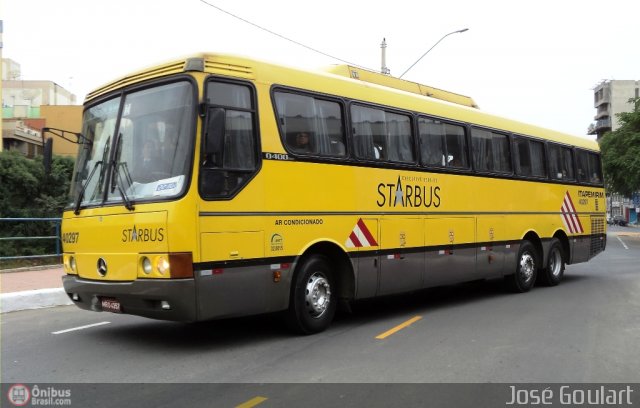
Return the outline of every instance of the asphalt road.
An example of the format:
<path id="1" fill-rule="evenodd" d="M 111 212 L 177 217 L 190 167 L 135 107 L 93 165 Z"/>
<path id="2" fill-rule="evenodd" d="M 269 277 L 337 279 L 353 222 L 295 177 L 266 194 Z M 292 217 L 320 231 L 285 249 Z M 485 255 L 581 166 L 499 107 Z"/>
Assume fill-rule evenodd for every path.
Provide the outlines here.
<path id="1" fill-rule="evenodd" d="M 87 383 L 95 398 L 103 395 L 114 406 L 124 406 L 135 397 L 151 398 L 157 406 L 171 406 L 172 398 L 192 398 L 191 402 L 217 401 L 209 406 L 288 406 L 293 401 L 305 406 L 360 406 L 363 401 L 384 406 L 421 401 L 426 392 L 432 402 L 440 393 L 462 399 L 460 390 L 442 385 L 429 388 L 411 383 L 640 383 L 640 229 L 610 227 L 607 250 L 589 263 L 568 266 L 562 283 L 555 288 L 537 287 L 527 294 L 508 294 L 495 282 L 467 284 L 356 304 L 352 313 L 341 313 L 328 331 L 312 336 L 300 337 L 291 335 L 276 316 L 263 316 L 193 325 L 155 321 L 132 316 L 86 312 L 71 306 L 3 314 L 1 318 L 1 366 L 2 384 Z M 480 390 L 490 404 L 506 402 L 510 390 L 505 386 Z M 116 389 L 122 384 L 146 384 L 134 388 Z M 103 385 L 96 389 L 90 384 L 113 383 L 116 390 Z M 76 402 L 87 392 L 76 391 Z M 465 385 L 472 396 L 474 384 Z"/>

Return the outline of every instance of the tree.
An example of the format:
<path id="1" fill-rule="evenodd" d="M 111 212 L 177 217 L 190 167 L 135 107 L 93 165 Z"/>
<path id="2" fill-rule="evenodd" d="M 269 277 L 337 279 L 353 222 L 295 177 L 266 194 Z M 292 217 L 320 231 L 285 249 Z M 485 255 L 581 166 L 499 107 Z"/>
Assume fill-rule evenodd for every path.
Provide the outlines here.
<path id="1" fill-rule="evenodd" d="M 17 152 L 3 151 L 0 155 L 0 218 L 56 218 L 61 217 L 63 209 L 68 200 L 68 194 L 74 162 L 71 158 L 54 156 L 50 174 L 45 174 L 44 167 L 41 159 L 29 159 Z M 0 256 L 19 256 L 50 253 L 54 252 L 55 240 L 28 240 L 24 241 L 4 240 L 0 242 Z M 33 236 L 54 236 L 53 224 L 48 222 L 0 222 L 0 237 Z"/>
<path id="2" fill-rule="evenodd" d="M 616 130 L 605 134 L 600 141 L 603 168 L 608 189 L 628 197 L 634 192 L 640 190 L 640 98 L 633 98 L 628 101 L 634 106 L 633 111 L 616 114 L 622 125 Z"/>

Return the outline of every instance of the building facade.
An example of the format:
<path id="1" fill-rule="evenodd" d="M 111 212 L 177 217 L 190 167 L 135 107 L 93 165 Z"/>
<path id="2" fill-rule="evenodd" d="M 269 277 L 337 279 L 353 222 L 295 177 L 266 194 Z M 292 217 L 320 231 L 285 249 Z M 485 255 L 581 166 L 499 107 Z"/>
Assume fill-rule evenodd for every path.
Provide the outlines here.
<path id="1" fill-rule="evenodd" d="M 597 135 L 597 141 L 607 132 L 617 130 L 620 126 L 617 114 L 632 111 L 635 106 L 628 100 L 640 97 L 640 81 L 632 80 L 605 80 L 598 84 L 594 89 L 594 106 L 597 112 L 594 118 L 595 122 L 590 125 L 588 132 L 591 135 Z M 638 222 L 638 209 L 639 205 L 637 197 L 629 198 L 613 192 L 608 195 L 607 204 L 608 215 L 612 217 L 617 216 L 622 216 L 629 222 L 634 223 Z"/>
<path id="2" fill-rule="evenodd" d="M 605 80 L 598 84 L 594 89 L 594 106 L 597 112 L 594 118 L 595 122 L 590 125 L 588 132 L 591 135 L 597 135 L 598 141 L 606 132 L 618 129 L 620 125 L 618 121 L 617 114 L 625 112 L 629 112 L 633 110 L 633 106 L 628 100 L 640 97 L 640 81 L 630 80 Z"/>
<path id="3" fill-rule="evenodd" d="M 76 96 L 61 86 L 51 81 L 35 80 L 21 80 L 20 64 L 10 59 L 2 59 L 2 128 L 0 144 L 2 150 L 18 151 L 30 158 L 42 153 L 42 136 L 41 132 L 43 127 L 55 127 L 72 131 L 79 132 L 81 124 L 82 107 L 76 104 Z M 53 154 L 68 155 L 75 155 L 75 150 L 71 148 L 69 143 L 60 139 L 60 143 L 54 143 Z"/>

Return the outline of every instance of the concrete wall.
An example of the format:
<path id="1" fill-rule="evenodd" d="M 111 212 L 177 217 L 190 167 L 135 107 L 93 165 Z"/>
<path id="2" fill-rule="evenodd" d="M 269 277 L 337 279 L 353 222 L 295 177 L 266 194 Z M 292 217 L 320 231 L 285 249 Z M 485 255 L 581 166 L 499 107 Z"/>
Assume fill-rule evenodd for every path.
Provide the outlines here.
<path id="1" fill-rule="evenodd" d="M 633 111 L 634 106 L 627 101 L 632 98 L 636 98 L 636 88 L 640 88 L 640 81 L 628 80 L 615 80 L 610 82 L 611 92 L 610 116 L 612 121 L 612 130 L 616 130 L 620 127 L 620 123 L 616 115 L 623 112 L 629 112 Z"/>

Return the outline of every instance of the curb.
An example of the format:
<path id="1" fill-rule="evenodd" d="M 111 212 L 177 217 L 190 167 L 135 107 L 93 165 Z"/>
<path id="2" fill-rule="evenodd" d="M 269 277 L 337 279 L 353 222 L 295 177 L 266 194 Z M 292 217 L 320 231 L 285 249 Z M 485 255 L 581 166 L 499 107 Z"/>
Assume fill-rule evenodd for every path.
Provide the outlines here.
<path id="1" fill-rule="evenodd" d="M 0 274 L 6 273 L 27 272 L 44 270 L 51 269 L 58 269 L 63 267 L 63 265 L 61 264 L 50 264 L 52 265 L 48 265 L 30 266 L 17 268 L 7 269 L 0 269 Z"/>
<path id="2" fill-rule="evenodd" d="M 0 294 L 0 313 L 5 313 L 24 310 L 44 308 L 67 305 L 72 305 L 73 303 L 69 298 L 63 288 L 52 288 L 48 289 L 42 289 Z"/>

